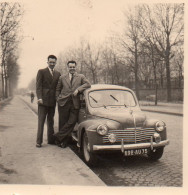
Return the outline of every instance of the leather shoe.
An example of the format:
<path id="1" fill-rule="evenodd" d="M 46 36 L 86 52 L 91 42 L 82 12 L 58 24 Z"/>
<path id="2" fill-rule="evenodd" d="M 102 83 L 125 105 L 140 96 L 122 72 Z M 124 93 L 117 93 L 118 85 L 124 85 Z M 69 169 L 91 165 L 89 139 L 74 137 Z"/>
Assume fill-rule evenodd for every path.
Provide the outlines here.
<path id="1" fill-rule="evenodd" d="M 60 144 L 61 149 L 62 148 L 66 148 L 67 146 L 67 144 L 63 142 Z"/>
<path id="2" fill-rule="evenodd" d="M 40 144 L 36 144 L 36 148 L 37 147 L 39 148 L 43 146 Z"/>

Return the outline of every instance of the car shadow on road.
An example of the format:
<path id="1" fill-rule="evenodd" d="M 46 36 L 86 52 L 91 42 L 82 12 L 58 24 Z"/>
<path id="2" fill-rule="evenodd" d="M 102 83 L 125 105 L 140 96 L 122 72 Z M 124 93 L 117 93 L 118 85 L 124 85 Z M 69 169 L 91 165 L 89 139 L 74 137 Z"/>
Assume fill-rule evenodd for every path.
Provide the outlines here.
<path id="1" fill-rule="evenodd" d="M 146 155 L 139 156 L 134 156 L 124 157 L 120 150 L 120 152 L 116 153 L 118 152 L 111 153 L 113 152 L 106 152 L 101 154 L 97 154 L 97 163 L 93 166 L 89 166 L 91 169 L 96 168 L 104 168 L 105 166 L 109 168 L 126 166 L 127 167 L 131 168 L 132 167 L 148 166 L 150 164 L 158 164 L 159 162 L 160 161 L 155 161 L 155 162 L 149 159 L 148 159 Z M 83 160 L 83 156 L 82 154 L 76 146 L 76 144 L 75 143 L 71 143 L 69 146 L 72 151 L 82 160 L 85 161 Z"/>
<path id="2" fill-rule="evenodd" d="M 98 155 L 98 160 L 97 167 L 104 166 L 105 163 L 107 167 L 111 166 L 110 167 L 126 166 L 132 168 L 130 167 L 135 167 L 140 166 L 138 167 L 145 165 L 156 163 L 158 161 L 154 162 L 148 159 L 146 155 L 140 156 L 132 156 L 126 157 L 120 152 L 121 153 L 102 154 Z"/>

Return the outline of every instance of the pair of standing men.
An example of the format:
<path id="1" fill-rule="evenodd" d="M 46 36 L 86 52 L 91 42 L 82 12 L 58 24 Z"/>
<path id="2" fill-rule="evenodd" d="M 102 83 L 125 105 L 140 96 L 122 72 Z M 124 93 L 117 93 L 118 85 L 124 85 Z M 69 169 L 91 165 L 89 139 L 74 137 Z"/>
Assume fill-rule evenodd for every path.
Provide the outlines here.
<path id="1" fill-rule="evenodd" d="M 83 92 L 86 89 L 90 87 L 90 83 L 85 77 L 85 76 L 76 72 L 76 61 L 68 61 L 67 65 L 69 72 L 66 76 L 60 76 L 60 73 L 54 69 L 57 59 L 54 55 L 48 56 L 48 67 L 44 69 L 40 69 L 38 72 L 36 82 L 36 90 L 38 101 L 38 124 L 37 141 L 36 147 L 42 147 L 43 137 L 44 123 L 47 116 L 47 134 L 48 144 L 52 144 L 56 143 L 57 145 L 62 147 L 66 147 L 67 143 L 68 137 L 73 129 L 77 121 L 80 105 L 79 94 Z M 54 116 L 55 112 L 56 101 L 58 102 L 59 122 L 59 132 L 54 135 Z"/>

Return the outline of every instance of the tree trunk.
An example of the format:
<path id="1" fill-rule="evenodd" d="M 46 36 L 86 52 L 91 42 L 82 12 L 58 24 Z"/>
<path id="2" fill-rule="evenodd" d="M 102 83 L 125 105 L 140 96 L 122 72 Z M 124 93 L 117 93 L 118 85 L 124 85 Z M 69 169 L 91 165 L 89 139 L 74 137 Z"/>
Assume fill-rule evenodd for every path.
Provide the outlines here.
<path id="1" fill-rule="evenodd" d="M 158 87 L 156 82 L 155 91 L 155 106 L 157 106 L 158 100 Z"/>
<path id="2" fill-rule="evenodd" d="M 157 105 L 158 99 L 158 94 L 157 96 L 158 90 L 157 81 L 156 68 L 156 64 L 154 64 L 154 72 L 155 86 L 155 105 Z"/>
<path id="3" fill-rule="evenodd" d="M 11 84 L 11 80 L 9 80 L 9 95 L 12 96 L 12 89 Z"/>
<path id="4" fill-rule="evenodd" d="M 96 84 L 96 76 L 94 70 L 92 70 L 93 83 L 94 84 Z"/>
<path id="5" fill-rule="evenodd" d="M 136 40 L 135 42 L 135 87 L 136 95 L 138 99 L 139 100 L 140 100 L 139 93 L 139 86 L 138 71 L 138 60 L 137 47 Z"/>
<path id="6" fill-rule="evenodd" d="M 167 45 L 165 59 L 166 71 L 167 87 L 167 102 L 170 102 L 171 100 L 171 85 L 170 70 L 170 50 L 169 35 L 167 38 Z"/>
<path id="7" fill-rule="evenodd" d="M 2 79 L 2 98 L 4 99 L 5 98 L 4 85 L 4 71 L 2 66 L 2 75 L 1 73 Z"/>
<path id="8" fill-rule="evenodd" d="M 8 98 L 8 79 L 6 75 L 5 76 L 5 98 Z"/>
<path id="9" fill-rule="evenodd" d="M 166 71 L 167 85 L 167 101 L 170 102 L 171 100 L 171 82 L 170 73 L 170 69 L 169 58 L 167 57 L 165 61 L 166 61 Z"/>

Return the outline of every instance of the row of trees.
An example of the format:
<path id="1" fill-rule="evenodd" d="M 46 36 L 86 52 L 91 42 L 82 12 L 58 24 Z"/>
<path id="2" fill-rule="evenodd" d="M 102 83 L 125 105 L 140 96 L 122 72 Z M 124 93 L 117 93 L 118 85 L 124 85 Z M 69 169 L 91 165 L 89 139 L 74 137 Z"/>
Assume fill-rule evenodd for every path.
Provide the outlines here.
<path id="1" fill-rule="evenodd" d="M 182 87 L 181 83 L 183 82 L 184 38 L 184 4 L 139 4 L 124 11 L 124 20 L 119 24 L 122 28 L 122 32 L 114 32 L 109 34 L 109 35 L 103 43 L 92 42 L 83 37 L 78 45 L 69 48 L 59 54 L 57 68 L 62 74 L 66 74 L 66 64 L 68 60 L 76 60 L 78 64 L 78 71 L 87 76 L 93 84 L 98 83 L 115 84 L 127 86 L 133 88 L 136 92 L 138 99 L 140 89 L 144 87 L 148 87 L 152 84 L 155 88 L 155 102 L 157 105 L 157 91 L 159 87 L 166 88 L 167 92 L 167 101 L 172 101 L 171 82 L 172 78 L 178 79 L 179 87 Z M 30 89 L 34 90 L 35 80 L 34 78 L 29 85 Z"/>
<path id="2" fill-rule="evenodd" d="M 13 90 L 16 86 L 18 81 L 19 72 L 19 68 L 17 60 L 18 60 L 18 47 L 20 39 L 19 38 L 20 21 L 22 17 L 23 13 L 23 11 L 19 3 L 3 2 L 1 3 L 0 4 L 0 65 L 1 69 L 0 72 L 1 76 L 0 80 L 1 88 L 0 86 L 1 92 L 1 98 L 6 98 L 10 95 L 12 95 Z"/>
<path id="3" fill-rule="evenodd" d="M 106 83 L 130 86 L 129 84 L 134 80 L 134 88 L 139 99 L 139 95 L 140 83 L 144 83 L 145 86 L 149 85 L 149 81 L 153 80 L 155 84 L 156 94 L 156 102 L 157 100 L 157 91 L 159 83 L 158 82 L 160 79 L 160 85 L 166 85 L 167 95 L 167 101 L 171 101 L 172 97 L 171 90 L 171 81 L 172 77 L 178 78 L 180 83 L 183 81 L 183 66 L 184 52 L 183 48 L 184 40 L 184 4 L 139 4 L 124 11 L 124 20 L 122 23 L 123 29 L 122 33 L 117 33 L 113 32 L 102 44 L 98 43 L 92 43 L 85 39 L 82 39 L 78 47 L 71 48 L 61 53 L 58 57 L 58 69 L 63 73 L 66 71 L 66 61 L 73 59 L 77 61 L 79 65 L 78 67 L 80 72 L 86 75 L 90 79 L 92 83 Z"/>

